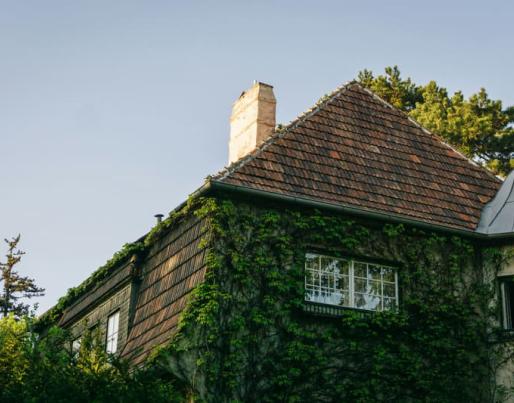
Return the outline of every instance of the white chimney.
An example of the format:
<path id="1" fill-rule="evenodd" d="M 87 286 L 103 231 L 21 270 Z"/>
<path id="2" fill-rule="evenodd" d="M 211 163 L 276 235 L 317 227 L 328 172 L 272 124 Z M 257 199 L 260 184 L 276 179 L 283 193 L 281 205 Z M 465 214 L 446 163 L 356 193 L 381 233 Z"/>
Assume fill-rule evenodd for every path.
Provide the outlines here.
<path id="1" fill-rule="evenodd" d="M 254 82 L 253 86 L 242 94 L 233 106 L 230 122 L 229 164 L 239 159 L 249 153 L 273 134 L 275 128 L 276 102 L 272 86 L 261 82 Z"/>

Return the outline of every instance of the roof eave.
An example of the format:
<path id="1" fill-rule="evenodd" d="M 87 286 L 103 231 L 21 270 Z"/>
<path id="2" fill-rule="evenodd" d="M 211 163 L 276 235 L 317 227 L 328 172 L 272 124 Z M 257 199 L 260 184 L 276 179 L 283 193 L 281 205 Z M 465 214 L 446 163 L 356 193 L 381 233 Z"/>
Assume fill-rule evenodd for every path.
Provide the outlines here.
<path id="1" fill-rule="evenodd" d="M 409 225 L 428 230 L 446 233 L 476 239 L 486 240 L 501 239 L 514 239 L 514 233 L 492 234 L 479 233 L 473 230 L 468 230 L 442 225 L 434 224 L 394 214 L 368 210 L 350 206 L 325 202 L 307 198 L 287 195 L 257 189 L 239 185 L 230 184 L 214 180 L 207 182 L 210 184 L 205 190 L 211 189 L 215 190 L 236 192 L 252 196 L 256 196 L 289 203 L 302 206 L 322 209 L 340 212 L 362 217 Z M 204 191 L 203 187 L 194 193 L 203 194 Z"/>

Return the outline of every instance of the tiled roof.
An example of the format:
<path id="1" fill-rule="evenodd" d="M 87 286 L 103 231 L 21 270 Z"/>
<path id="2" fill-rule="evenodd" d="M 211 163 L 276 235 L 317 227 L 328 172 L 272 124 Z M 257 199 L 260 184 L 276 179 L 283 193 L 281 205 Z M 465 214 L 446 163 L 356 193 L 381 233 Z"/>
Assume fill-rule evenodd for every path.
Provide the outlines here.
<path id="1" fill-rule="evenodd" d="M 463 230 L 475 230 L 483 207 L 495 194 L 502 183 L 493 174 L 468 159 L 408 117 L 359 84 L 352 82 L 337 90 L 318 105 L 277 133 L 250 154 L 236 162 L 212 179 L 212 181 L 355 208 L 367 211 L 389 214 L 427 223 Z"/>

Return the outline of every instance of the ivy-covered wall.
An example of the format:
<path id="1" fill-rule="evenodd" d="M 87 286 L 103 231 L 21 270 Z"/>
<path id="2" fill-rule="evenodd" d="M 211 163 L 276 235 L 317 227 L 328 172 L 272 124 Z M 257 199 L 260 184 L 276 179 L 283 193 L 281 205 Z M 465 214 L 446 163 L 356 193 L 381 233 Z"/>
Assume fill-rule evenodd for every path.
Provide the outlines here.
<path id="1" fill-rule="evenodd" d="M 485 250 L 465 239 L 385 223 L 367 222 L 313 210 L 288 209 L 283 206 L 251 203 L 233 198 L 203 199 L 196 214 L 208 218 L 210 248 L 205 282 L 198 286 L 182 318 L 179 331 L 171 345 L 155 354 L 155 361 L 189 384 L 193 395 L 204 401 L 286 401 L 290 402 L 337 401 L 367 402 L 372 401 L 482 402 L 496 400 L 501 394 L 494 381 L 495 366 L 503 359 L 503 343 L 490 343 L 499 328 L 495 277 L 503 258 L 496 247 Z M 396 266 L 398 270 L 400 302 L 398 311 L 368 312 L 346 309 L 337 316 L 321 315 L 306 312 L 304 298 L 304 255 L 312 250 L 343 257 L 364 257 Z"/>
<path id="2" fill-rule="evenodd" d="M 487 275 L 491 276 L 490 281 L 494 284 L 496 284 L 497 292 L 494 297 L 490 302 L 490 306 L 492 311 L 497 313 L 496 318 L 497 320 L 491 324 L 491 345 L 493 362 L 490 367 L 494 373 L 493 394 L 499 401 L 514 402 L 514 331 L 510 330 L 503 330 L 502 327 L 498 328 L 502 323 L 501 294 L 499 285 L 501 281 L 507 278 L 511 279 L 514 278 L 514 248 L 511 242 L 498 247 L 491 247 L 483 248 L 482 254 L 483 258 L 483 264 Z M 495 327 L 498 331 L 494 331 Z"/>

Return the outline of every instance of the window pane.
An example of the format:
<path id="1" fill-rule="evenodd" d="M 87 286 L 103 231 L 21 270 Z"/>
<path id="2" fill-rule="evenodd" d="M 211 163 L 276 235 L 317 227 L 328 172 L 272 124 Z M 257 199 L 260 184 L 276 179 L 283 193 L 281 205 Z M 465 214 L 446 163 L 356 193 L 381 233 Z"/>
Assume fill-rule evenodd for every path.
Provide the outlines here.
<path id="1" fill-rule="evenodd" d="M 335 291 L 337 292 L 332 292 L 324 294 L 324 303 L 335 305 L 339 305 L 344 306 L 348 304 L 349 300 L 349 296 L 348 292 L 347 292 Z"/>
<path id="2" fill-rule="evenodd" d="M 305 265 L 306 269 L 317 269 L 317 262 L 319 261 L 319 257 L 315 255 L 311 254 L 307 254 L 306 257 L 306 261 Z"/>
<path id="3" fill-rule="evenodd" d="M 340 298 L 338 304 L 339 305 L 343 306 L 348 307 L 350 306 L 350 302 L 349 293 L 348 291 L 344 292 L 341 292 L 340 294 Z"/>
<path id="4" fill-rule="evenodd" d="M 319 272 L 311 270 L 306 270 L 306 285 L 318 285 L 319 283 Z"/>
<path id="5" fill-rule="evenodd" d="M 346 260 L 339 260 L 339 269 L 340 275 L 344 275 L 348 277 L 349 273 L 350 262 Z"/>
<path id="6" fill-rule="evenodd" d="M 338 260 L 331 258 L 325 257 L 321 257 L 321 270 L 327 272 L 331 273 L 335 273 L 335 272 L 339 273 L 339 264 Z"/>
<path id="7" fill-rule="evenodd" d="M 383 304 L 384 308 L 384 310 L 394 310 L 396 307 L 396 299 L 394 298 L 384 298 Z"/>
<path id="8" fill-rule="evenodd" d="M 119 317 L 119 312 L 116 312 L 109 317 L 109 331 L 112 333 L 110 334 L 117 332 L 118 323 Z"/>
<path id="9" fill-rule="evenodd" d="M 315 287 L 311 287 L 307 286 L 306 289 L 306 295 L 305 297 L 307 301 L 319 302 L 321 302 L 317 300 L 319 299 L 319 293 L 317 288 Z"/>
<path id="10" fill-rule="evenodd" d="M 355 292 L 364 293 L 368 292 L 367 291 L 367 283 L 368 283 L 366 279 L 355 279 L 354 284 L 354 288 Z"/>
<path id="11" fill-rule="evenodd" d="M 321 275 L 321 277 L 320 286 L 326 288 L 330 286 L 330 278 L 333 276 L 327 275 L 328 274 L 322 272 Z"/>
<path id="12" fill-rule="evenodd" d="M 380 266 L 370 265 L 368 267 L 368 278 L 371 279 L 379 281 L 381 280 L 381 268 Z"/>
<path id="13" fill-rule="evenodd" d="M 395 284 L 390 284 L 384 283 L 383 288 L 383 295 L 386 297 L 396 298 L 396 288 Z"/>
<path id="14" fill-rule="evenodd" d="M 503 282 L 504 290 L 504 310 L 505 320 L 504 327 L 509 330 L 513 329 L 514 319 L 514 282 L 511 278 Z"/>
<path id="15" fill-rule="evenodd" d="M 336 289 L 345 290 L 349 290 L 349 277 L 347 276 L 343 276 L 336 280 Z"/>
<path id="16" fill-rule="evenodd" d="M 363 278 L 367 278 L 367 264 L 362 263 L 358 262 L 355 262 L 354 267 L 354 276 Z"/>
<path id="17" fill-rule="evenodd" d="M 368 294 L 355 293 L 355 307 L 357 308 L 371 310 L 380 310 L 381 300 L 380 296 L 376 296 Z"/>
<path id="18" fill-rule="evenodd" d="M 383 279 L 385 282 L 390 282 L 394 283 L 395 281 L 395 272 L 392 268 L 386 267 L 382 267 L 382 271 Z"/>
<path id="19" fill-rule="evenodd" d="M 115 353 L 117 349 L 118 330 L 119 316 L 119 311 L 108 317 L 107 329 L 106 350 L 109 353 Z"/>
<path id="20" fill-rule="evenodd" d="M 374 281 L 363 279 L 356 278 L 355 281 L 355 287 L 354 285 L 355 292 L 364 293 L 380 296 L 381 294 L 381 285 L 380 281 Z"/>

